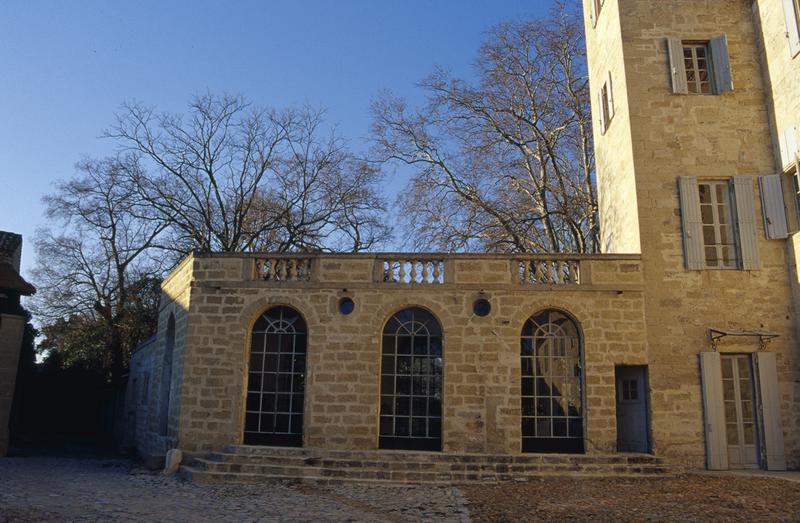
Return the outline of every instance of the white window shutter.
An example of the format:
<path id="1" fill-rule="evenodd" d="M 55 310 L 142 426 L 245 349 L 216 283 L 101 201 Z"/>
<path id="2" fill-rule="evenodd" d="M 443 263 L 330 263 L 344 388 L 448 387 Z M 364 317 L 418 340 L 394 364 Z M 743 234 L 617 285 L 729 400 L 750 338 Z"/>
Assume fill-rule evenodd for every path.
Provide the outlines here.
<path id="1" fill-rule="evenodd" d="M 615 105 L 614 100 L 612 78 L 610 70 L 607 75 L 607 88 L 608 104 L 609 112 L 608 119 L 611 120 L 615 114 Z"/>
<path id="2" fill-rule="evenodd" d="M 780 396 L 778 386 L 778 379 L 775 353 L 767 352 L 759 352 L 754 354 L 758 379 L 758 388 L 761 414 L 763 425 L 763 440 L 766 453 L 766 470 L 786 470 L 786 465 L 780 403 Z"/>
<path id="3" fill-rule="evenodd" d="M 756 228 L 754 196 L 751 176 L 734 176 L 733 180 L 734 194 L 741 253 L 743 270 L 757 270 L 760 266 Z"/>
<path id="4" fill-rule="evenodd" d="M 602 87 L 598 92 L 598 101 L 597 105 L 598 109 L 598 117 L 600 133 L 603 134 L 605 133 L 605 110 L 603 98 L 603 92 Z"/>
<path id="5" fill-rule="evenodd" d="M 667 43 L 669 59 L 670 73 L 672 81 L 672 92 L 676 94 L 688 94 L 688 84 L 683 55 L 683 46 L 680 38 L 671 37 L 667 37 Z"/>
<path id="6" fill-rule="evenodd" d="M 765 234 L 767 239 L 785 239 L 788 235 L 788 228 L 785 209 L 780 175 L 759 176 L 759 185 L 765 229 Z"/>
<path id="7" fill-rule="evenodd" d="M 734 91 L 731 68 L 728 49 L 727 36 L 723 35 L 712 38 L 709 45 L 713 70 L 713 80 L 716 92 L 718 93 Z"/>
<path id="8" fill-rule="evenodd" d="M 702 228 L 702 220 L 700 212 L 700 205 L 698 185 L 695 177 L 684 176 L 679 178 L 679 194 L 685 262 L 687 270 L 705 270 L 705 258 Z"/>
<path id="9" fill-rule="evenodd" d="M 798 27 L 797 15 L 795 12 L 794 0 L 782 0 L 784 10 L 786 26 L 790 52 L 792 57 L 796 56 L 800 51 L 800 27 Z"/>
<path id="10" fill-rule="evenodd" d="M 781 169 L 793 163 L 798 155 L 798 148 L 796 127 L 791 126 L 784 129 L 779 138 L 780 143 Z"/>
<path id="11" fill-rule="evenodd" d="M 700 352 L 700 365 L 703 403 L 706 455 L 706 465 L 709 470 L 728 470 L 726 427 L 724 415 L 724 403 L 722 385 L 721 358 L 718 352 Z"/>

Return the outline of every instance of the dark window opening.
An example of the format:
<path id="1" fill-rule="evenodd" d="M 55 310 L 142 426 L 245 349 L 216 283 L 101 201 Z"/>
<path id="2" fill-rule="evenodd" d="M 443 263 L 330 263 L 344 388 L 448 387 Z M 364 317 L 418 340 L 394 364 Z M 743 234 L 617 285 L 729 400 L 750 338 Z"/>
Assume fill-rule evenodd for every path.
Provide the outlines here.
<path id="1" fill-rule="evenodd" d="M 306 324 L 298 312 L 288 307 L 275 307 L 263 314 L 256 323 L 252 332 L 250 357 L 248 373 L 244 436 L 244 444 L 288 446 L 302 446 L 304 393 L 305 385 L 307 334 Z"/>
<path id="2" fill-rule="evenodd" d="M 521 366 L 522 448 L 523 452 L 559 452 L 584 453 L 583 386 L 581 355 L 581 340 L 578 328 L 574 321 L 558 310 L 545 310 L 531 317 L 524 326 L 521 339 Z"/>
<path id="3" fill-rule="evenodd" d="M 476 299 L 473 305 L 473 313 L 480 317 L 484 317 L 489 315 L 491 311 L 491 306 L 490 302 L 486 299 Z"/>
<path id="4" fill-rule="evenodd" d="M 442 447 L 442 402 L 443 360 L 442 331 L 438 320 L 429 312 L 420 308 L 409 308 L 398 312 L 389 321 L 383 331 L 380 396 L 379 446 L 384 449 L 430 450 L 439 451 Z"/>
<path id="5" fill-rule="evenodd" d="M 341 314 L 345 315 L 349 315 L 354 311 L 355 305 L 354 301 L 350 297 L 346 297 L 339 300 L 339 310 Z"/>

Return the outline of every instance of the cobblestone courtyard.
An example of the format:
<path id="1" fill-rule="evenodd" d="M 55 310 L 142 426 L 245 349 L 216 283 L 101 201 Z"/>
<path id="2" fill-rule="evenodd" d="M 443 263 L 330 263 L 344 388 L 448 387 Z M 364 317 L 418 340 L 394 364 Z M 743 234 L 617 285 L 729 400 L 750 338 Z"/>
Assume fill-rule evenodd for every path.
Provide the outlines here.
<path id="1" fill-rule="evenodd" d="M 0 458 L 0 522 L 33 521 L 446 521 L 514 521 L 607 520 L 640 521 L 644 520 L 723 521 L 800 521 L 800 483 L 768 478 L 693 476 L 675 478 L 626 480 L 616 479 L 575 480 L 567 478 L 550 479 L 521 484 L 475 485 L 460 487 L 367 486 L 353 485 L 322 487 L 273 483 L 260 485 L 195 485 L 147 471 L 126 460 L 47 458 Z"/>

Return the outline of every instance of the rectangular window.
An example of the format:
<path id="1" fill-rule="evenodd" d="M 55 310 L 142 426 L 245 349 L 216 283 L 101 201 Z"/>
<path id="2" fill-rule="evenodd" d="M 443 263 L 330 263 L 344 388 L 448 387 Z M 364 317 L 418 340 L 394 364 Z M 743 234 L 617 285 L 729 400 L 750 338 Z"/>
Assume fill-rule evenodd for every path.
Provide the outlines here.
<path id="1" fill-rule="evenodd" d="M 727 36 L 723 34 L 714 37 L 707 41 L 684 41 L 677 37 L 667 37 L 667 47 L 672 85 L 672 93 L 677 94 L 723 94 L 734 90 L 728 46 Z"/>
<path id="2" fill-rule="evenodd" d="M 738 267 L 737 248 L 735 237 L 731 192 L 730 184 L 726 181 L 700 181 L 698 185 L 703 236 L 703 241 L 706 267 L 711 268 L 735 269 Z"/>
<path id="3" fill-rule="evenodd" d="M 603 6 L 605 0 L 590 0 L 592 25 L 595 27 L 600 13 Z"/>
<path id="4" fill-rule="evenodd" d="M 708 43 L 691 43 L 683 42 L 683 51 L 684 65 L 686 72 L 687 85 L 689 93 L 698 94 L 711 94 L 714 92 L 711 72 L 711 68 L 709 64 L 709 52 Z"/>
<path id="5" fill-rule="evenodd" d="M 786 29 L 786 36 L 789 41 L 789 49 L 791 57 L 796 57 L 800 52 L 800 0 L 782 0 L 784 9 Z"/>
<path id="6" fill-rule="evenodd" d="M 610 122 L 609 99 L 608 85 L 607 83 L 602 86 L 601 92 L 601 109 L 603 112 L 603 131 L 605 132 L 608 128 Z"/>
<path id="7" fill-rule="evenodd" d="M 598 94 L 598 98 L 600 125 L 601 134 L 605 133 L 609 126 L 611 121 L 614 117 L 615 111 L 611 74 L 610 71 L 607 75 L 606 81 L 601 88 Z"/>

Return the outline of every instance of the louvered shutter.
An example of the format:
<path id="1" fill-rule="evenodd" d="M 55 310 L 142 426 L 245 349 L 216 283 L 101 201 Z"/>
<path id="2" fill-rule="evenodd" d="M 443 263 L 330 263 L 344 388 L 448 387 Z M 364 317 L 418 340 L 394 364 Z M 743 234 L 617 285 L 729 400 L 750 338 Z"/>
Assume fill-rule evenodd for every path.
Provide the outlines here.
<path id="1" fill-rule="evenodd" d="M 733 92 L 733 84 L 727 39 L 726 35 L 723 35 L 712 38 L 709 45 L 713 70 L 713 79 L 716 93 L 729 92 Z"/>
<path id="2" fill-rule="evenodd" d="M 609 121 L 612 119 L 615 114 L 615 106 L 613 92 L 613 88 L 611 72 L 609 71 L 607 75 L 607 87 L 608 105 L 609 113 L 608 117 Z"/>
<path id="3" fill-rule="evenodd" d="M 754 270 L 759 269 L 760 264 L 756 231 L 754 196 L 751 176 L 734 176 L 733 182 L 737 221 L 743 270 Z"/>
<path id="4" fill-rule="evenodd" d="M 778 386 L 778 379 L 775 353 L 767 352 L 759 352 L 754 354 L 757 372 L 759 396 L 763 428 L 763 441 L 766 453 L 766 469 L 771 470 L 786 470 L 786 465 L 780 403 L 780 396 Z"/>
<path id="5" fill-rule="evenodd" d="M 798 15 L 795 10 L 794 0 L 782 0 L 784 9 L 786 26 L 790 52 L 792 57 L 796 56 L 800 51 L 800 27 L 798 27 Z"/>
<path id="6" fill-rule="evenodd" d="M 670 37 L 667 40 L 669 60 L 670 72 L 672 83 L 672 91 L 676 94 L 688 94 L 688 84 L 683 55 L 683 47 L 680 38 Z"/>
<path id="7" fill-rule="evenodd" d="M 765 234 L 767 239 L 785 239 L 788 235 L 788 228 L 785 209 L 780 175 L 759 176 L 759 185 L 765 229 Z"/>
<path id="8" fill-rule="evenodd" d="M 684 176 L 679 178 L 679 194 L 685 262 L 687 270 L 705 270 L 705 259 L 702 229 L 702 220 L 700 212 L 700 205 L 698 185 L 695 177 Z"/>
<path id="9" fill-rule="evenodd" d="M 794 162 L 798 154 L 798 149 L 796 128 L 793 125 L 784 129 L 779 138 L 780 144 L 781 165 L 781 169 L 783 169 Z"/>
<path id="10" fill-rule="evenodd" d="M 603 98 L 603 92 L 602 87 L 598 92 L 598 105 L 597 103 L 598 111 L 598 115 L 599 127 L 601 134 L 605 134 L 605 110 Z"/>
<path id="11" fill-rule="evenodd" d="M 706 465 L 709 470 L 728 470 L 728 465 L 726 429 L 724 414 L 724 404 L 722 386 L 721 357 L 719 353 L 713 352 L 700 352 L 701 383 L 702 387 L 706 456 Z"/>

